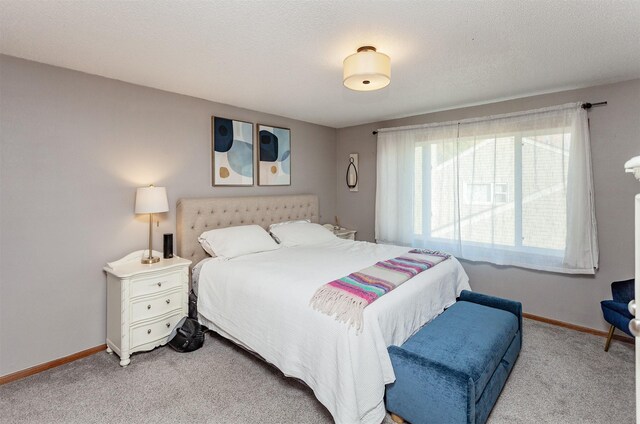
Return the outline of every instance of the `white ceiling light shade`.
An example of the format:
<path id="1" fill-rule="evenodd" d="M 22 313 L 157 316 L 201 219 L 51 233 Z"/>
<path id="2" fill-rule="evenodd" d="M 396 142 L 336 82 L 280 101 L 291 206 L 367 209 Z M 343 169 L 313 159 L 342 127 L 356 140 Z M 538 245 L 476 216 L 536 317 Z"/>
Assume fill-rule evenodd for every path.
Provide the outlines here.
<path id="1" fill-rule="evenodd" d="M 371 91 L 381 89 L 387 86 L 390 82 L 390 60 L 389 56 L 376 51 L 376 48 L 371 46 L 363 46 L 358 49 L 356 53 L 349 56 L 343 61 L 343 83 L 347 88 L 358 91 Z"/>

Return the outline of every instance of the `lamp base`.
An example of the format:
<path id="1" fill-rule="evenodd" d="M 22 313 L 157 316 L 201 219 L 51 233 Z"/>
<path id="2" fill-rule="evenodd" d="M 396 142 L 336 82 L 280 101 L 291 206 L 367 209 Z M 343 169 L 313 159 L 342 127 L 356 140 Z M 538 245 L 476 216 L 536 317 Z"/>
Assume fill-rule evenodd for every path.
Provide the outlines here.
<path id="1" fill-rule="evenodd" d="M 141 260 L 142 265 L 143 264 L 150 264 L 157 263 L 161 260 L 160 259 L 159 257 L 146 257 Z"/>

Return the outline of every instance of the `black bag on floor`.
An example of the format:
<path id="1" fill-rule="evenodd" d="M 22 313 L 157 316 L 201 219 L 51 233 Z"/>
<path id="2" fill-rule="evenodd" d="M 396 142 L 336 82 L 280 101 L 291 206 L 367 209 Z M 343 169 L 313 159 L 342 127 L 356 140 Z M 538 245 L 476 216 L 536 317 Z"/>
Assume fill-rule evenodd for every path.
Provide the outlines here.
<path id="1" fill-rule="evenodd" d="M 204 342 L 204 332 L 200 324 L 196 320 L 186 317 L 184 317 L 176 326 L 170 335 L 168 344 L 175 350 L 179 352 L 191 352 L 196 350 L 203 346 Z"/>

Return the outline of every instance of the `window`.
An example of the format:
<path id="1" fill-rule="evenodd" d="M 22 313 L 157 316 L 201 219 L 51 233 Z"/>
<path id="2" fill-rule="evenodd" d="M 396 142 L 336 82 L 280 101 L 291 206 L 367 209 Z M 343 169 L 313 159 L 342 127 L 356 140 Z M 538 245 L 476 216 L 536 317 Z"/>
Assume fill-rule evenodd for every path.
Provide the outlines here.
<path id="1" fill-rule="evenodd" d="M 506 183 L 495 183 L 493 184 L 494 192 L 494 199 L 495 203 L 507 203 L 509 198 L 508 195 L 508 184 Z"/>
<path id="2" fill-rule="evenodd" d="M 474 183 L 465 181 L 463 182 L 464 194 L 464 200 L 465 204 L 482 204 L 487 205 L 495 203 L 507 203 L 508 195 L 508 183 Z"/>
<path id="3" fill-rule="evenodd" d="M 483 118 L 467 122 L 437 124 L 387 133 L 383 132 L 378 136 L 378 170 L 376 212 L 376 240 L 383 242 L 447 250 L 461 258 L 561 272 L 593 272 L 597 265 L 597 245 L 586 115 L 582 109 L 572 105 L 511 115 Z"/>
<path id="4" fill-rule="evenodd" d="M 458 152 L 454 154 L 450 143 L 444 141 L 415 144 L 416 158 L 428 163 L 429 174 L 425 174 L 422 167 L 416 167 L 415 177 L 416 199 L 414 206 L 416 212 L 429 211 L 430 224 L 427 232 L 423 224 L 423 218 L 416 222 L 416 235 L 443 242 L 460 238 L 479 247 L 495 248 L 500 246 L 506 249 L 523 251 L 546 250 L 548 254 L 560 254 L 564 249 L 566 233 L 566 182 L 570 142 L 570 134 L 559 133 L 553 129 L 541 130 L 544 135 L 524 137 L 512 135 L 487 138 L 478 138 L 456 141 Z M 461 203 L 456 205 L 456 180 L 462 185 Z M 515 188 L 511 193 L 509 187 Z"/>
<path id="5" fill-rule="evenodd" d="M 493 203 L 493 183 L 477 183 L 463 182 L 464 194 L 464 203 L 468 205 L 473 203 L 477 204 L 481 204 L 488 205 Z"/>

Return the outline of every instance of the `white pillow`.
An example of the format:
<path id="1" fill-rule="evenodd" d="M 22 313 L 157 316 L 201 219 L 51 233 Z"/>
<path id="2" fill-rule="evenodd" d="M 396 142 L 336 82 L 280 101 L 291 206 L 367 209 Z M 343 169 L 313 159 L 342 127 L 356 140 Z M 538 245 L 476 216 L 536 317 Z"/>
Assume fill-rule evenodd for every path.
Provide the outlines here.
<path id="1" fill-rule="evenodd" d="M 268 230 L 270 233 L 272 229 L 279 226 L 291 224 L 296 223 L 309 223 L 311 222 L 310 219 L 300 219 L 302 220 L 297 220 L 287 221 L 271 224 L 268 229 Z"/>
<path id="2" fill-rule="evenodd" d="M 268 228 L 269 234 L 273 237 L 276 242 L 280 244 L 281 242 L 272 231 L 273 228 L 280 226 L 287 225 L 295 223 L 305 224 L 311 222 L 310 219 L 303 219 L 299 220 L 295 220 L 287 221 L 271 224 Z"/>
<path id="3" fill-rule="evenodd" d="M 228 258 L 232 258 L 243 255 L 260 252 L 278 249 L 280 247 L 266 231 L 258 225 L 247 225 L 215 229 L 202 233 L 198 239 L 204 250 L 212 256 Z"/>
<path id="4" fill-rule="evenodd" d="M 313 223 L 288 223 L 290 224 L 276 226 L 270 230 L 272 235 L 277 238 L 282 245 L 287 246 L 292 246 L 311 245 L 333 240 L 337 239 L 334 233 L 321 225 Z"/>

